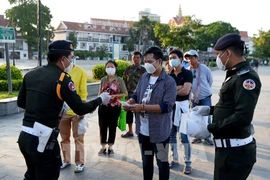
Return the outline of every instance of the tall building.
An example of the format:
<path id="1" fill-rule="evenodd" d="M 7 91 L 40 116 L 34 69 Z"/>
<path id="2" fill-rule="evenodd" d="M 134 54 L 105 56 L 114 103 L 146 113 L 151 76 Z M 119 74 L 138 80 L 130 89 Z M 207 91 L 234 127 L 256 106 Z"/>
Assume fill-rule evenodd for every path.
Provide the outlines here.
<path id="1" fill-rule="evenodd" d="M 254 49 L 253 44 L 254 46 L 252 39 L 253 38 L 248 36 L 248 32 L 246 31 L 240 31 L 240 35 L 242 40 L 244 41 L 247 48 L 248 48 L 249 54 L 253 54 Z"/>
<path id="2" fill-rule="evenodd" d="M 155 21 L 160 22 L 160 16 L 156 14 L 152 14 L 150 9 L 148 8 L 147 7 L 144 11 L 140 11 L 139 14 L 139 20 L 141 20 L 143 16 L 149 17 L 147 18 L 151 21 Z"/>
<path id="3" fill-rule="evenodd" d="M 69 39 L 69 33 L 74 32 L 78 42 L 77 46 L 75 50 L 79 50 L 96 51 L 98 47 L 104 46 L 107 47 L 107 51 L 111 53 L 114 51 L 115 53 L 115 48 L 119 48 L 119 51 L 117 55 L 117 59 L 121 59 L 123 58 L 127 59 L 128 55 L 128 51 L 126 43 L 129 37 L 129 30 L 133 25 L 133 21 L 118 20 L 106 19 L 91 18 L 89 22 L 82 23 L 76 22 L 61 21 L 55 32 L 54 40 L 65 40 Z M 117 44 L 117 46 L 114 45 Z"/>

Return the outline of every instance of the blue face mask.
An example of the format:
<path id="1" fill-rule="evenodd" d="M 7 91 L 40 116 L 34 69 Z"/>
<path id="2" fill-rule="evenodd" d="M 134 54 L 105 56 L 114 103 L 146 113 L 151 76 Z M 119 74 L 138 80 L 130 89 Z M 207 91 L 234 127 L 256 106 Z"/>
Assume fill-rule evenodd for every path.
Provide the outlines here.
<path id="1" fill-rule="evenodd" d="M 74 65 L 76 61 L 75 58 L 72 58 L 72 62 Z"/>
<path id="2" fill-rule="evenodd" d="M 178 59 L 173 59 L 169 61 L 170 65 L 173 67 L 177 67 L 180 63 Z"/>

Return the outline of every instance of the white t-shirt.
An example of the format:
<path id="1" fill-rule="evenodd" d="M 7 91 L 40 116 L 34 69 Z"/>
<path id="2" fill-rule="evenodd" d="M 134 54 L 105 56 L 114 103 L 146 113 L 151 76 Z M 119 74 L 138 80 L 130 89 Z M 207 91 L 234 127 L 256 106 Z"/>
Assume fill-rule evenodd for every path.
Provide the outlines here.
<path id="1" fill-rule="evenodd" d="M 158 78 L 159 77 L 154 77 L 150 76 L 149 83 L 143 97 L 142 102 L 142 103 L 147 104 L 149 103 L 151 96 L 151 92 L 152 94 L 153 87 L 156 82 Z M 145 113 L 141 113 L 140 118 L 140 133 L 146 136 L 149 136 L 149 125 L 148 116 L 147 112 Z"/>

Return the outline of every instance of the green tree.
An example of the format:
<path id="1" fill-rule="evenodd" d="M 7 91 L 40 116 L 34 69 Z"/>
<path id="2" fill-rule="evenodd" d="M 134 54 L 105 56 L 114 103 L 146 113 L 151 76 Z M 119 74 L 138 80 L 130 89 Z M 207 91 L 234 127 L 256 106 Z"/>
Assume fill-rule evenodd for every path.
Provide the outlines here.
<path id="1" fill-rule="evenodd" d="M 216 21 L 218 22 L 215 22 L 202 26 L 196 30 L 194 34 L 194 38 L 196 42 L 196 46 L 195 48 L 206 52 L 208 47 L 212 47 L 220 37 L 228 33 L 239 33 L 239 31 L 229 23 L 220 21 Z"/>
<path id="2" fill-rule="evenodd" d="M 254 49 L 253 56 L 263 59 L 266 59 L 270 57 L 270 30 L 267 31 L 267 32 L 260 30 L 258 36 L 253 37 Z"/>
<path id="3" fill-rule="evenodd" d="M 75 31 L 71 32 L 70 32 L 68 36 L 68 38 L 72 43 L 75 49 L 77 47 L 78 43 L 77 38 L 75 34 Z"/>
<path id="4" fill-rule="evenodd" d="M 23 37 L 27 40 L 28 46 L 28 53 L 30 58 L 32 58 L 32 49 L 37 49 L 38 40 L 38 36 L 37 17 L 37 6 L 36 1 L 32 0 L 10 0 L 8 1 L 12 4 L 17 4 L 10 9 L 6 10 L 6 16 L 10 19 L 11 19 L 20 27 L 20 31 Z M 54 35 L 52 26 L 50 25 L 52 17 L 50 10 L 47 6 L 41 5 L 42 19 L 42 39 L 46 38 L 46 37 L 49 33 L 50 37 L 47 39 L 52 39 Z"/>
<path id="5" fill-rule="evenodd" d="M 104 57 L 108 57 L 109 55 L 107 52 L 107 48 L 104 44 L 103 46 L 97 47 L 96 53 L 95 53 L 97 57 L 100 57 L 101 61 Z"/>

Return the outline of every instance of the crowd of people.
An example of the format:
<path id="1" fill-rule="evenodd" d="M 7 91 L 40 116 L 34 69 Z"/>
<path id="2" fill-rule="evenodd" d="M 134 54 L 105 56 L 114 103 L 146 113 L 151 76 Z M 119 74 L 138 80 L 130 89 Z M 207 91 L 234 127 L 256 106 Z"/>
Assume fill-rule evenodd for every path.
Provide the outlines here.
<path id="1" fill-rule="evenodd" d="M 219 39 L 214 48 L 217 52 L 216 62 L 219 69 L 226 71 L 226 76 L 219 93 L 220 99 L 214 107 L 211 100 L 212 93 L 211 88 L 213 81 L 211 70 L 205 65 L 199 62 L 198 52 L 192 49 L 184 53 L 178 49 L 174 49 L 169 52 L 168 60 L 163 68 L 163 51 L 158 47 L 151 47 L 142 54 L 135 51 L 132 56 L 132 65 L 125 70 L 122 78 L 116 75 L 117 63 L 111 60 L 107 61 L 104 71 L 108 74 L 101 79 L 100 86 L 97 98 L 87 102 L 87 90 L 86 86 L 87 76 L 85 70 L 72 62 L 74 55 L 74 48 L 70 41 L 60 40 L 52 42 L 48 48 L 48 64 L 26 74 L 18 98 L 18 106 L 25 109 L 22 131 L 18 141 L 20 149 L 25 159 L 27 167 L 24 179 L 58 179 L 61 170 L 71 164 L 70 149 L 70 136 L 72 130 L 75 146 L 75 168 L 74 172 L 78 173 L 84 171 L 84 134 L 78 131 L 78 127 L 85 119 L 84 115 L 98 109 L 98 120 L 101 148 L 97 155 L 113 155 L 118 118 L 122 107 L 127 112 L 126 119 L 128 131 L 120 136 L 124 138 L 131 138 L 136 132 L 141 152 L 143 172 L 143 179 L 152 180 L 154 171 L 154 155 L 159 169 L 159 179 L 166 180 L 170 179 L 170 169 L 179 166 L 178 145 L 178 135 L 184 148 L 184 166 L 183 173 L 192 174 L 191 149 L 191 144 L 204 142 L 206 145 L 215 146 L 215 160 L 214 179 L 246 179 L 251 171 L 256 159 L 256 142 L 253 136 L 253 127 L 251 123 L 256 105 L 260 92 L 261 84 L 258 75 L 243 58 L 244 44 L 238 34 L 227 34 Z M 208 121 L 201 126 L 199 134 L 190 142 L 187 134 L 180 132 L 182 114 L 190 112 L 207 117 Z M 121 105 L 119 100 L 124 96 L 128 105 Z M 56 138 L 60 132 L 61 139 L 61 151 Z M 63 112 L 63 102 L 69 106 L 69 110 Z M 170 162 L 169 148 L 172 152 L 172 158 Z M 135 133 L 132 126 L 135 117 Z M 143 57 L 144 66 L 140 65 Z M 162 151 L 164 156 L 158 155 Z M 249 160 L 245 159 L 248 154 Z"/>

